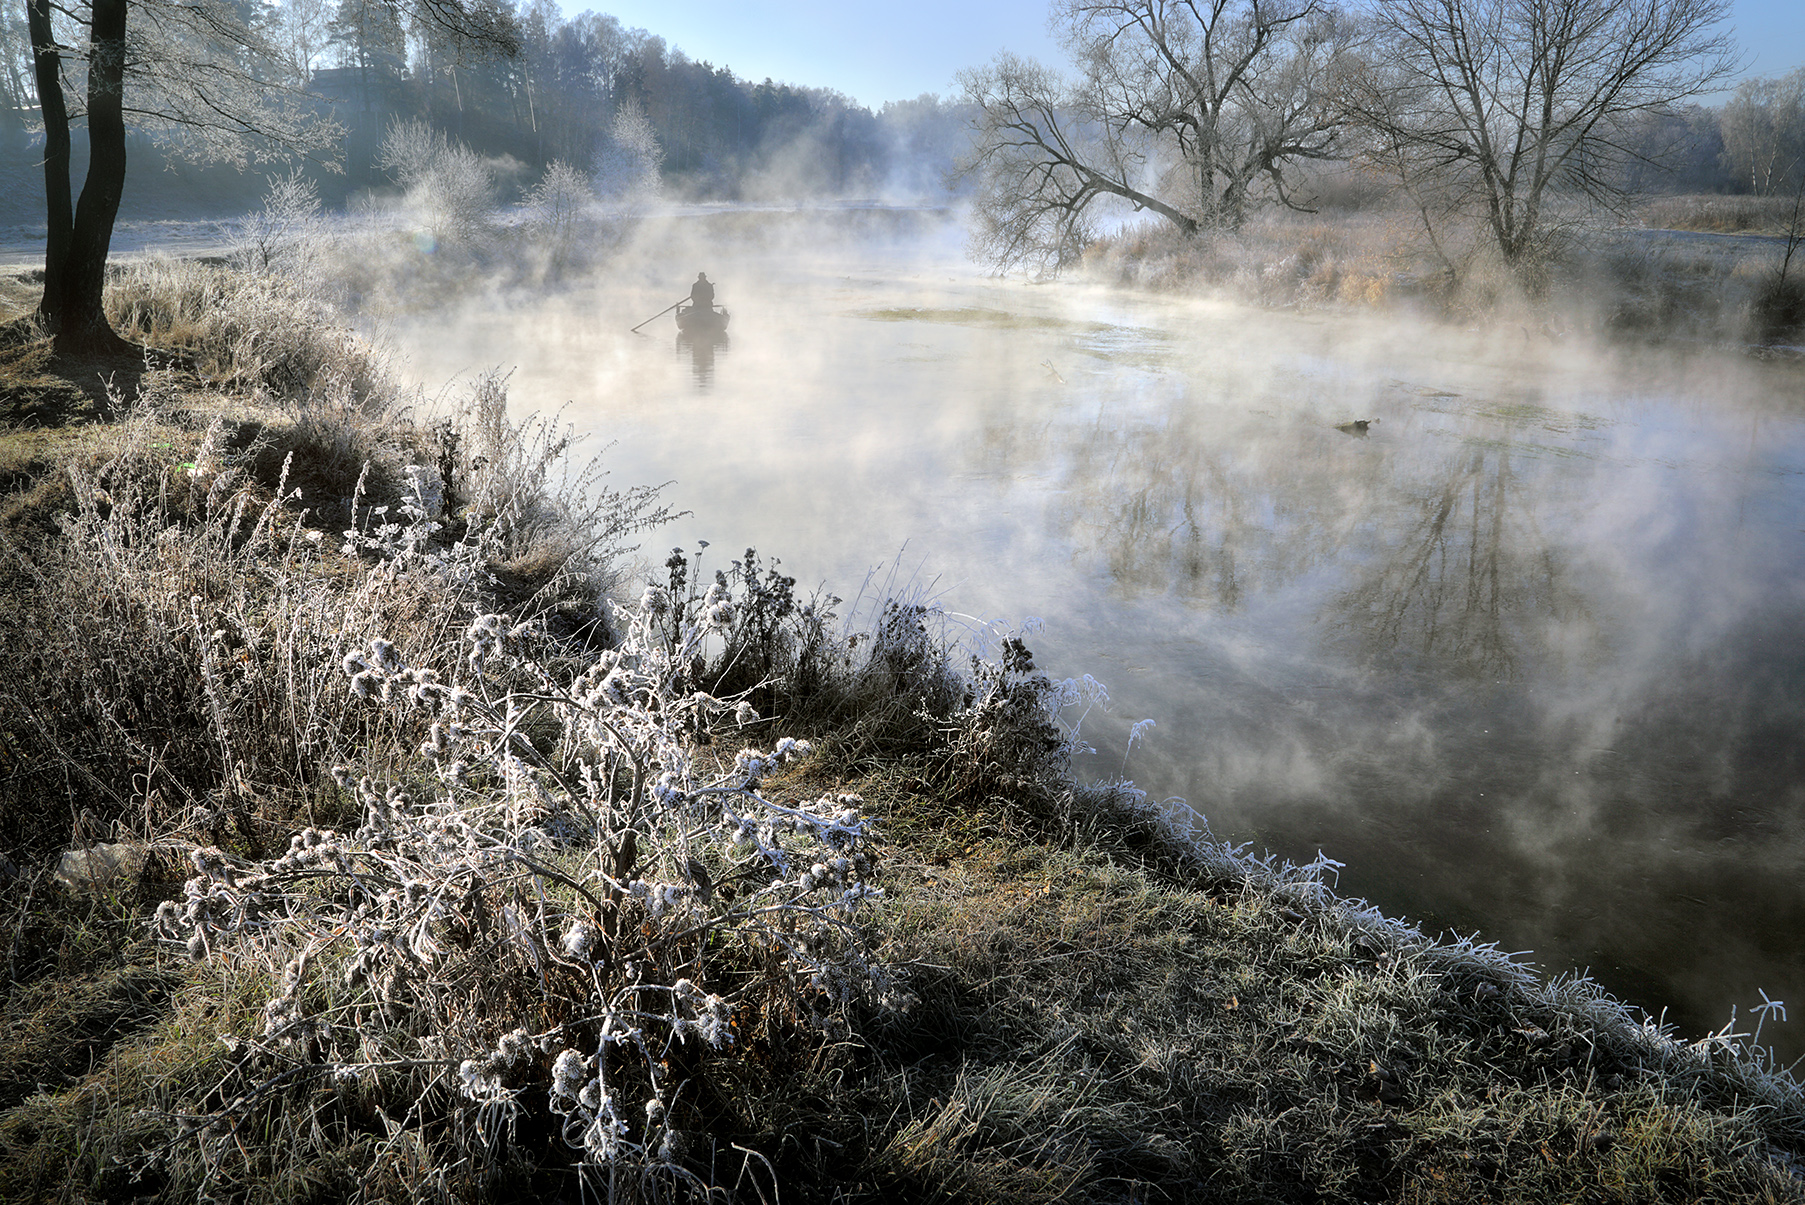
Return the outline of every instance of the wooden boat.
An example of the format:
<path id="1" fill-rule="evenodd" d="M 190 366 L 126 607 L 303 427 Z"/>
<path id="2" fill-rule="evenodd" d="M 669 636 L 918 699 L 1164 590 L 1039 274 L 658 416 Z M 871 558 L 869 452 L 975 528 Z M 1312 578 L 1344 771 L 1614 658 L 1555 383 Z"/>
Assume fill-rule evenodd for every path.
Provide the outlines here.
<path id="1" fill-rule="evenodd" d="M 691 304 L 677 306 L 675 313 L 679 333 L 692 334 L 711 334 L 724 332 L 730 320 L 729 312 L 719 305 L 704 309 Z"/>

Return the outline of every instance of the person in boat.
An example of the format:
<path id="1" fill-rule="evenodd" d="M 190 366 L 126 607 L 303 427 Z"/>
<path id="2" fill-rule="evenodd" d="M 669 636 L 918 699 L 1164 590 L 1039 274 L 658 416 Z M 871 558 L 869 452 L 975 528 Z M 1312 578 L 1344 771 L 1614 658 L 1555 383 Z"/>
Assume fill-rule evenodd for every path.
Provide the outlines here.
<path id="1" fill-rule="evenodd" d="M 699 272 L 696 280 L 692 286 L 690 293 L 691 304 L 704 313 L 709 312 L 713 304 L 715 292 L 714 287 L 708 280 L 705 273 Z"/>

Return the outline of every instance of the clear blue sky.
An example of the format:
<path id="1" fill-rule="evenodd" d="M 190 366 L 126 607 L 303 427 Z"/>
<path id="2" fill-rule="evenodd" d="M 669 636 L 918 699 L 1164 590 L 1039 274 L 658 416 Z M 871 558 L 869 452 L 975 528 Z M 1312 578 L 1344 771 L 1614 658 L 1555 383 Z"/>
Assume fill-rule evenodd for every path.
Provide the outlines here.
<path id="1" fill-rule="evenodd" d="M 911 99 L 924 92 L 954 93 L 953 75 L 962 68 L 981 64 L 1003 49 L 1051 62 L 1063 61 L 1057 44 L 1047 30 L 1047 0 L 654 0 L 561 0 L 567 16 L 588 9 L 613 14 L 626 26 L 646 29 L 695 59 L 730 68 L 742 78 L 833 88 L 874 109 L 886 101 Z M 1777 75 L 1805 63 L 1805 0 L 1734 0 L 1732 22 L 1754 74 Z"/>
<path id="2" fill-rule="evenodd" d="M 982 64 L 1004 49 L 1047 60 L 1058 60 L 1059 48 L 1047 31 L 1047 0 L 631 0 L 559 0 L 568 16 L 588 8 L 616 16 L 626 26 L 646 29 L 695 59 L 730 68 L 741 78 L 833 88 L 874 109 L 886 101 L 912 99 L 925 92 L 954 94 L 953 75 L 962 68 Z"/>

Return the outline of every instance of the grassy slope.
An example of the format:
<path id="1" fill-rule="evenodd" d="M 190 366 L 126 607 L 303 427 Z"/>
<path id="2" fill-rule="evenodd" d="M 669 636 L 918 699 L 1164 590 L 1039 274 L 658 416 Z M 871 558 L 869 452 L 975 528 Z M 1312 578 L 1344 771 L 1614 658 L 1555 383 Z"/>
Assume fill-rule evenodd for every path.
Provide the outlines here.
<path id="1" fill-rule="evenodd" d="M 1096 841 L 1027 837 L 967 812 L 910 799 L 896 815 L 914 849 L 892 873 L 918 876 L 887 923 L 901 952 L 944 970 L 924 978 L 925 1031 L 953 1037 L 943 1048 L 913 1048 L 913 1116 L 889 1144 L 892 1159 L 938 1184 L 977 1186 L 988 1200 L 1020 1194 L 1024 1162 L 1106 1196 L 1134 1181 L 1156 1185 L 1182 1200 L 1523 1200 L 1788 1199 L 1800 1187 L 1745 1156 L 1764 1144 L 1753 1114 L 1680 1077 L 1620 1028 L 1615 1006 L 1571 982 L 1551 992 L 1500 961 L 1436 946 L 1320 891 L 1307 876 L 1285 883 L 1187 864 L 1155 839 L 1123 841 L 1131 816 L 1098 825 Z"/>
<path id="2" fill-rule="evenodd" d="M 1251 862 L 1171 832 L 1126 795 L 999 773 L 956 773 L 932 736 L 870 749 L 863 717 L 840 715 L 819 756 L 773 788 L 784 798 L 857 790 L 885 826 L 882 880 L 892 901 L 871 921 L 882 953 L 907 967 L 915 1004 L 906 1013 L 855 1012 L 851 1032 L 808 1039 L 749 1037 L 708 1072 L 683 1159 L 697 1173 L 751 1200 L 774 1179 L 788 1200 L 1805 1200 L 1805 1097 L 1730 1044 L 1683 1046 L 1642 1028 L 1585 982 L 1545 983 L 1484 949 L 1441 947 L 1327 891 L 1316 874 Z M 306 809 L 344 806 L 304 777 L 207 820 L 201 796 L 159 812 L 141 795 L 142 817 L 107 811 L 104 797 L 72 815 L 53 786 L 39 785 L 43 823 L 12 828 L 1 869 L 7 974 L 0 1014 L 0 1201 L 190 1199 L 207 1184 L 233 1199 L 504 1197 L 525 1188 L 548 1200 L 578 1197 L 565 1149 L 532 1124 L 484 1175 L 454 1174 L 390 1123 L 381 1089 L 299 1086 L 235 1132 L 185 1137 L 180 1118 L 217 1109 L 230 1061 L 221 1036 L 249 1036 L 271 986 L 256 970 L 178 961 L 148 940 L 139 917 L 180 890 L 181 872 L 157 858 L 140 884 L 95 896 L 75 896 L 48 880 L 55 849 L 73 836 L 210 837 L 248 854 L 281 843 Z M 63 469 L 115 455 L 118 432 L 101 423 L 0 434 L 6 535 L 49 552 L 58 535 L 49 518 L 79 510 Z M 211 414 L 243 404 L 186 376 L 174 411 L 202 416 L 155 428 L 156 462 L 172 468 L 197 460 Z M 64 367 L 40 357 L 0 386 L 58 393 Z M 258 412 L 259 432 L 281 442 L 287 421 Z M 9 603 L 28 594 L 9 559 Z M 247 637 L 247 662 L 271 648 Z"/>

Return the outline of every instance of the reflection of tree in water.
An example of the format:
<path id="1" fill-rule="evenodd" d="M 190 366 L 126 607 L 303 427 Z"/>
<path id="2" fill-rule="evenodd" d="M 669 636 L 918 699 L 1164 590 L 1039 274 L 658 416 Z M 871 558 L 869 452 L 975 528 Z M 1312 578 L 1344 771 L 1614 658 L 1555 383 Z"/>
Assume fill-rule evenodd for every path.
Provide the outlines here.
<path id="1" fill-rule="evenodd" d="M 1284 584 L 1333 553 L 1342 543 L 1371 484 L 1376 457 L 1352 455 L 1313 428 L 1282 432 L 1206 432 L 1185 421 L 1120 428 L 1090 427 L 1074 432 L 1066 452 L 1066 489 L 1054 519 L 1070 534 L 1079 554 L 1098 557 L 1120 589 L 1131 595 L 1170 592 L 1229 611 L 1239 608 L 1250 595 Z"/>
<path id="2" fill-rule="evenodd" d="M 1299 421 L 1289 427 L 1248 422 L 1228 430 L 1181 413 L 1168 421 L 1106 427 L 1102 422 L 1052 434 L 1064 453 L 1065 487 L 1053 520 L 1070 534 L 1080 558 L 1093 558 L 1128 595 L 1168 592 L 1227 611 L 1250 606 L 1260 592 L 1276 589 L 1333 560 L 1354 582 L 1330 601 L 1330 611 L 1368 657 L 1404 651 L 1434 662 L 1456 677 L 1513 678 L 1559 626 L 1586 618 L 1586 605 L 1564 576 L 1557 552 L 1537 523 L 1530 482 L 1516 471 L 1507 447 L 1464 447 L 1452 457 L 1359 441 Z"/>
<path id="3" fill-rule="evenodd" d="M 1410 521 L 1386 524 L 1373 533 L 1381 546 L 1367 562 L 1360 582 L 1342 596 L 1337 607 L 1369 656 L 1400 650 L 1413 652 L 1460 676 L 1513 680 L 1529 647 L 1544 643 L 1552 626 L 1585 615 L 1583 600 L 1563 579 L 1559 558 L 1536 522 L 1528 489 L 1513 471 L 1508 449 L 1482 447 L 1448 461 L 1439 471 L 1393 498 L 1394 504 L 1416 517 Z"/>

